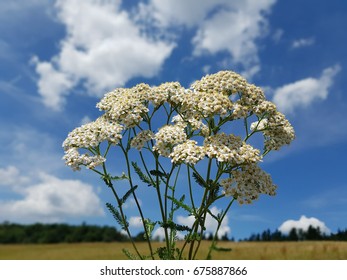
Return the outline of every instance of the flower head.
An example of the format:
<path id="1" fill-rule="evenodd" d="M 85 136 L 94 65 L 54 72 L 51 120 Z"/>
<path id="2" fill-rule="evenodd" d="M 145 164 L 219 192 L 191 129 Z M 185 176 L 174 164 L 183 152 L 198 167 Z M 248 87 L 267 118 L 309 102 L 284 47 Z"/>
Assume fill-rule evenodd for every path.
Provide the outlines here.
<path id="1" fill-rule="evenodd" d="M 218 161 L 231 163 L 233 165 L 239 165 L 245 163 L 257 162 L 261 160 L 260 154 L 259 150 L 255 149 L 250 145 L 242 142 L 241 138 L 232 134 L 228 135 L 224 133 L 220 133 L 212 136 L 207 137 L 204 142 L 204 146 L 206 151 L 206 155 L 211 158 L 216 158 Z"/>
<path id="2" fill-rule="evenodd" d="M 154 151 L 156 151 L 161 155 L 167 157 L 169 156 L 171 152 L 173 147 L 178 144 L 184 142 L 187 138 L 187 136 L 184 130 L 185 129 L 178 125 L 166 125 L 159 129 L 159 130 L 155 135 L 154 140 L 155 138 L 156 142 L 153 148 Z"/>
<path id="3" fill-rule="evenodd" d="M 131 141 L 131 147 L 138 149 L 136 150 L 141 150 L 144 146 L 146 142 L 151 141 L 149 140 L 154 139 L 154 134 L 152 131 L 148 130 L 143 130 L 134 137 Z"/>
<path id="4" fill-rule="evenodd" d="M 102 164 L 102 163 L 106 161 L 107 160 L 103 157 L 99 155 L 92 156 L 88 154 L 80 154 L 77 148 L 71 148 L 67 150 L 66 149 L 64 157 L 63 158 L 65 161 L 66 165 L 70 166 L 74 171 L 77 171 L 81 169 L 80 166 L 82 165 L 89 169 L 93 169 L 97 166 Z"/>
<path id="5" fill-rule="evenodd" d="M 276 187 L 272 182 L 270 175 L 266 173 L 262 170 L 255 164 L 249 164 L 231 172 L 230 176 L 232 177 L 220 180 L 220 184 L 224 189 L 225 194 L 228 196 L 232 196 L 237 199 L 240 204 L 250 204 L 254 200 L 258 199 L 260 194 L 267 194 L 272 196 L 275 195 Z"/>
<path id="6" fill-rule="evenodd" d="M 121 133 L 123 129 L 123 127 L 117 123 L 111 120 L 105 114 L 93 122 L 85 124 L 80 127 L 76 128 L 68 134 L 68 136 L 63 143 L 64 150 L 67 150 L 73 147 L 76 148 L 90 148 L 97 147 L 102 141 L 107 141 L 113 144 L 117 144 L 122 137 Z"/>
<path id="7" fill-rule="evenodd" d="M 181 163 L 183 162 L 187 164 L 195 164 L 199 161 L 205 157 L 205 151 L 204 147 L 200 146 L 198 146 L 196 141 L 192 140 L 188 140 L 185 142 L 177 145 L 173 148 L 173 152 L 168 156 L 173 160 L 170 160 L 174 163 Z"/>
<path id="8" fill-rule="evenodd" d="M 236 73 L 232 71 L 220 71 L 219 73 L 204 76 L 201 80 L 197 81 L 192 84 L 192 88 L 196 91 L 209 93 L 213 95 L 218 93 L 223 94 L 229 96 L 229 95 L 244 91 L 247 85 L 247 81 L 243 77 Z"/>
<path id="9" fill-rule="evenodd" d="M 143 120 L 143 114 L 147 113 L 149 110 L 145 104 L 148 97 L 148 92 L 150 91 L 150 87 L 145 84 L 141 84 L 129 89 L 118 89 L 105 95 L 103 99 L 97 104 L 97 108 L 106 112 L 110 119 L 114 121 L 125 125 L 125 127 L 130 128 L 135 126 Z"/>

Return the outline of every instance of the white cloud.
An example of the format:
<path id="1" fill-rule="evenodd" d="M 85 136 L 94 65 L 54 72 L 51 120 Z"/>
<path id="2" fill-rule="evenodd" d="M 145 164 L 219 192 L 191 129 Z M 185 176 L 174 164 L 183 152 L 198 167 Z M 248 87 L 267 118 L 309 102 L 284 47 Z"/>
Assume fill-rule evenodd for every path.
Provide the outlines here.
<path id="1" fill-rule="evenodd" d="M 225 1 L 225 4 L 229 3 L 226 8 L 216 13 L 211 17 L 205 20 L 201 25 L 192 41 L 195 47 L 194 54 L 199 55 L 206 53 L 215 54 L 222 51 L 226 51 L 231 55 L 233 63 L 241 64 L 245 69 L 247 74 L 251 76 L 259 71 L 258 47 L 256 41 L 267 33 L 267 27 L 268 23 L 264 15 L 269 12 L 275 0 L 254 1 Z"/>
<path id="2" fill-rule="evenodd" d="M 129 218 L 129 226 L 135 228 L 141 228 L 143 225 L 142 220 L 140 216 L 133 216 Z"/>
<path id="3" fill-rule="evenodd" d="M 15 187 L 19 185 L 19 186 L 28 182 L 29 180 L 29 178 L 21 175 L 18 169 L 14 166 L 9 166 L 5 168 L 0 168 L 0 179 L 1 177 L 0 186 L 2 186 Z"/>
<path id="4" fill-rule="evenodd" d="M 68 74 L 55 69 L 54 64 L 47 62 L 40 62 L 37 57 L 32 57 L 31 63 L 35 64 L 37 74 L 41 77 L 38 81 L 38 89 L 43 99 L 43 103 L 48 107 L 55 109 L 61 108 L 64 104 L 64 96 L 66 96 L 68 91 L 73 87 L 75 83 Z"/>
<path id="5" fill-rule="evenodd" d="M 89 94 L 101 96 L 105 90 L 124 85 L 129 79 L 139 76 L 152 77 L 158 73 L 164 61 L 171 53 L 175 45 L 166 41 L 154 39 L 143 33 L 130 17 L 129 13 L 120 9 L 120 1 L 114 0 L 110 1 L 94 0 L 79 1 L 75 0 L 58 0 L 56 6 L 58 13 L 58 18 L 66 27 L 67 36 L 60 42 L 60 53 L 54 56 L 49 62 L 40 61 L 36 58 L 32 59 L 36 66 L 36 71 L 39 75 L 38 88 L 45 104 L 51 108 L 57 110 L 61 109 L 66 95 L 78 84 L 83 84 Z"/>
<path id="6" fill-rule="evenodd" d="M 148 5 L 142 4 L 140 6 L 140 11 L 143 17 L 151 16 L 160 27 L 169 27 L 173 25 L 183 25 L 189 27 L 193 27 L 200 24 L 207 16 L 207 14 L 217 7 L 220 6 L 226 5 L 231 1 L 223 0 L 202 0 L 197 4 L 197 0 L 150 0 Z"/>
<path id="7" fill-rule="evenodd" d="M 127 201 L 123 204 L 123 208 L 126 209 L 137 209 L 137 205 L 135 199 L 131 197 L 132 198 L 127 199 Z M 141 199 L 137 199 L 140 206 L 142 205 L 142 201 Z"/>
<path id="8" fill-rule="evenodd" d="M 315 43 L 315 39 L 312 37 L 308 38 L 303 38 L 296 40 L 294 40 L 291 47 L 294 49 L 301 48 L 301 47 L 305 47 L 313 45 Z"/>
<path id="9" fill-rule="evenodd" d="M 329 93 L 329 89 L 333 84 L 333 79 L 338 72 L 339 72 L 341 68 L 339 65 L 335 65 L 335 66 L 324 69 L 322 73 L 320 78 L 313 78 L 311 77 L 294 82 L 275 89 L 274 93 L 273 102 L 278 106 L 279 110 L 285 113 L 292 113 L 296 107 L 307 107 L 313 102 L 320 99 L 322 100 L 326 99 Z"/>
<path id="10" fill-rule="evenodd" d="M 25 187 L 15 188 L 15 191 L 21 198 L 13 200 L 3 200 L 0 204 L 0 220 L 10 220 L 16 222 L 23 222 L 27 223 L 34 222 L 52 222 L 63 221 L 72 217 L 79 217 L 102 216 L 104 213 L 99 198 L 95 193 L 91 185 L 82 182 L 78 180 L 64 180 L 41 172 L 38 176 L 39 182 L 35 184 L 30 184 Z"/>
<path id="11" fill-rule="evenodd" d="M 229 54 L 233 63 L 242 65 L 246 74 L 250 77 L 259 71 L 258 47 L 255 41 L 267 34 L 267 23 L 266 15 L 277 0 L 263 0 L 259 1 L 245 0 L 230 1 L 228 0 L 203 0 L 198 3 L 194 0 L 151 0 L 148 5 L 142 4 L 140 9 L 140 13 L 143 18 L 153 18 L 156 25 L 160 28 L 168 28 L 174 26 L 183 26 L 189 28 L 196 28 L 196 34 L 192 39 L 192 43 L 194 48 L 193 55 L 198 56 L 205 54 L 214 54 L 225 51 Z M 230 59 L 228 63 L 230 66 Z"/>
<path id="12" fill-rule="evenodd" d="M 283 223 L 279 228 L 279 232 L 280 231 L 284 234 L 288 234 L 292 228 L 301 229 L 304 231 L 308 231 L 309 226 L 311 226 L 315 228 L 319 227 L 321 232 L 326 234 L 330 234 L 330 230 L 325 224 L 325 223 L 313 217 L 309 218 L 308 219 L 305 215 L 301 216 L 299 220 L 288 220 Z"/>

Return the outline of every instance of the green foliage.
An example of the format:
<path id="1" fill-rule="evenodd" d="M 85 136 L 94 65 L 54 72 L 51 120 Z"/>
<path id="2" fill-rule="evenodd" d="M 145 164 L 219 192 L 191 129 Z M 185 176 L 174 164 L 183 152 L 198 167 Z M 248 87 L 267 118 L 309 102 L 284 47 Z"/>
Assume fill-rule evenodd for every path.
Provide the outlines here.
<path id="1" fill-rule="evenodd" d="M 150 170 L 150 174 L 154 176 L 158 176 L 163 179 L 166 179 L 170 176 L 166 173 L 164 173 L 158 170 Z"/>
<path id="2" fill-rule="evenodd" d="M 125 193 L 125 194 L 120 200 L 120 207 L 123 203 L 124 204 L 131 194 L 133 194 L 138 187 L 136 184 L 135 186 L 134 186 L 129 190 Z"/>
<path id="3" fill-rule="evenodd" d="M 148 238 L 151 238 L 153 230 L 154 230 L 155 226 L 157 223 L 158 222 L 153 222 L 149 219 L 145 219 L 144 221 L 146 229 L 148 236 Z M 145 240 L 146 238 L 147 240 L 147 236 L 146 233 L 143 234 Z"/>
<path id="4" fill-rule="evenodd" d="M 205 181 L 198 173 L 194 172 L 193 173 L 192 175 L 196 183 L 197 183 L 201 186 L 205 188 L 209 187 L 208 186 Z"/>
<path id="5" fill-rule="evenodd" d="M 110 180 L 116 181 L 125 180 L 129 180 L 128 175 L 127 177 L 125 173 L 121 173 L 123 174 L 120 176 L 113 176 L 109 177 L 112 179 Z"/>
<path id="6" fill-rule="evenodd" d="M 132 161 L 131 163 L 135 171 L 141 180 L 141 181 L 145 183 L 149 186 L 152 186 L 156 187 L 156 185 L 154 181 L 155 180 L 153 180 L 142 172 L 141 168 L 137 165 L 137 163 Z"/>
<path id="7" fill-rule="evenodd" d="M 68 243 L 91 242 L 103 242 L 124 241 L 128 240 L 127 238 L 113 227 L 107 226 L 102 227 L 83 224 L 79 225 L 57 224 L 42 224 L 38 223 L 30 225 L 23 225 L 4 222 L 6 223 L 0 224 L 0 244 L 16 244 L 20 243 L 27 244 L 39 244 Z"/>
<path id="8" fill-rule="evenodd" d="M 193 214 L 194 212 L 192 208 L 188 205 L 184 203 L 185 195 L 181 195 L 183 196 L 179 199 L 181 200 L 177 200 L 175 197 L 169 196 L 167 198 L 173 201 L 173 202 L 176 206 L 176 208 L 174 208 L 174 211 L 178 210 L 179 208 L 183 208 L 185 210 L 190 214 Z"/>
<path id="9" fill-rule="evenodd" d="M 177 248 L 173 248 L 170 250 L 169 250 L 165 247 L 160 247 L 157 249 L 157 253 L 160 259 L 163 260 L 178 259 L 179 253 L 180 255 L 180 250 Z"/>
<path id="10" fill-rule="evenodd" d="M 310 227 L 305 231 L 301 230 L 303 229 L 292 228 L 287 235 L 282 233 L 277 230 L 272 233 L 269 229 L 257 234 L 253 234 L 248 238 L 243 241 L 309 241 L 320 240 L 343 241 L 347 241 L 347 229 L 343 231 L 339 230 L 337 233 L 333 233 L 329 235 L 326 235 L 322 233 L 319 227 L 308 226 Z"/>
<path id="11" fill-rule="evenodd" d="M 189 231 L 192 229 L 189 227 L 184 225 L 180 225 L 169 220 L 165 223 L 161 222 L 159 222 L 159 225 L 165 229 L 166 228 L 171 229 L 169 230 L 182 231 Z"/>
<path id="12" fill-rule="evenodd" d="M 129 225 L 127 221 L 126 222 L 126 217 L 124 217 L 124 220 L 118 210 L 110 203 L 106 203 L 106 206 L 113 216 L 118 223 L 121 227 L 121 228 L 125 230 L 127 229 Z"/>

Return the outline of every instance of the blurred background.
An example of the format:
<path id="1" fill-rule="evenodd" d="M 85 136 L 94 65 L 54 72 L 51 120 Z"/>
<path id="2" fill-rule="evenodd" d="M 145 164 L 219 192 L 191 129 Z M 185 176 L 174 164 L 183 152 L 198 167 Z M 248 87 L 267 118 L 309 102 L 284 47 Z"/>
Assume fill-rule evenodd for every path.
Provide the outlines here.
<path id="1" fill-rule="evenodd" d="M 291 1 L 277 0 L 161 0 L 135 1 L 107 0 L 66 0 L 48 1 L 42 0 L 10 1 L 0 0 L 0 223 L 6 221 L 25 224 L 39 223 L 58 223 L 118 226 L 103 204 L 112 200 L 111 193 L 96 174 L 87 171 L 75 172 L 64 165 L 62 143 L 71 130 L 98 117 L 100 113 L 94 106 L 105 93 L 118 87 L 130 87 L 141 82 L 156 85 L 169 81 L 179 81 L 185 88 L 204 75 L 222 70 L 232 70 L 244 75 L 250 82 L 262 87 L 268 99 L 274 102 L 294 126 L 297 136 L 293 144 L 267 156 L 262 166 L 278 186 L 277 197 L 262 197 L 252 205 L 233 205 L 221 229 L 221 234 L 240 239 L 267 229 L 273 231 L 279 228 L 284 232 L 292 227 L 306 228 L 310 225 L 317 226 L 327 234 L 347 227 L 347 192 L 346 177 L 347 127 L 346 119 L 347 103 L 346 91 L 347 47 L 347 2 L 342 0 L 295 0 Z M 138 217 L 133 201 L 129 200 L 126 206 L 134 234 L 141 230 Z M 142 206 L 151 214 L 155 212 L 152 198 L 143 185 L 140 195 Z M 124 168 L 117 164 L 113 170 L 120 174 Z M 212 222 L 209 229 L 216 227 Z"/>

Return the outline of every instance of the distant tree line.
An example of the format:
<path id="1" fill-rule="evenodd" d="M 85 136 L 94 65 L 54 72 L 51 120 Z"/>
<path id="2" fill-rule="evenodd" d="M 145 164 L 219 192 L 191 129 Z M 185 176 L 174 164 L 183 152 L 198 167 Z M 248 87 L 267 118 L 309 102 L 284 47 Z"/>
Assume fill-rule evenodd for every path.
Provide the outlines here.
<path id="1" fill-rule="evenodd" d="M 24 225 L 5 222 L 0 225 L 0 244 L 21 243 L 34 243 L 38 244 L 49 243 L 67 243 L 90 242 L 103 242 L 122 241 L 126 241 L 127 237 L 122 234 L 116 228 L 108 226 L 101 226 L 87 225 L 84 223 L 80 225 L 56 224 L 44 224 L 38 223 L 30 225 Z"/>
<path id="2" fill-rule="evenodd" d="M 284 234 L 277 230 L 272 233 L 269 229 L 257 234 L 253 234 L 248 238 L 240 241 L 299 241 L 320 240 L 343 241 L 347 241 L 347 229 L 343 230 L 338 230 L 337 233 L 332 233 L 328 235 L 321 232 L 320 228 L 318 227 L 309 226 L 307 230 L 303 231 L 302 229 L 292 228 L 288 234 Z"/>
<path id="3" fill-rule="evenodd" d="M 56 224 L 44 224 L 38 223 L 29 225 L 25 225 L 6 222 L 0 223 L 0 244 L 31 243 L 41 244 L 48 243 L 68 243 L 91 242 L 101 242 L 128 241 L 128 238 L 114 227 L 108 226 L 87 225 L 83 223 L 80 225 Z M 332 233 L 328 235 L 322 233 L 319 227 L 317 228 L 310 226 L 306 232 L 301 229 L 292 228 L 289 234 L 284 234 L 277 230 L 272 233 L 269 229 L 257 234 L 253 234 L 248 238 L 238 241 L 294 241 L 317 240 L 347 241 L 347 229 L 343 230 L 338 230 L 337 233 Z M 144 241 L 144 233 L 142 232 L 133 237 L 135 241 Z M 229 239 L 226 233 L 218 239 L 221 241 L 234 241 L 234 238 Z M 213 240 L 213 234 L 204 236 L 204 240 Z"/>

